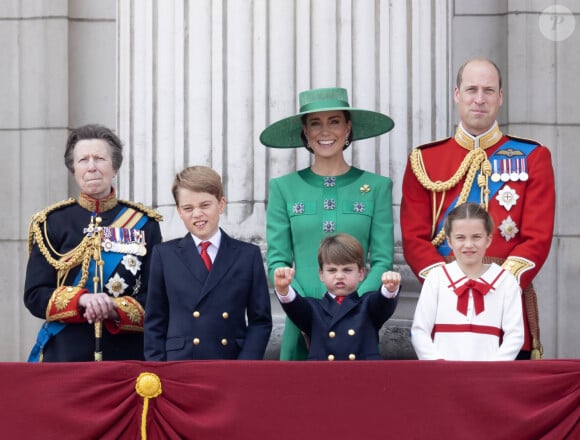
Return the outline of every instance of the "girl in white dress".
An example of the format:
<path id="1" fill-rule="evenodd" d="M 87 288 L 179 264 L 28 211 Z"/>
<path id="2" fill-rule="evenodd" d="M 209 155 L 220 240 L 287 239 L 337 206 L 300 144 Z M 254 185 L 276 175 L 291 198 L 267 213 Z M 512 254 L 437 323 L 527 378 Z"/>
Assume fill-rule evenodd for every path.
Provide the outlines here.
<path id="1" fill-rule="evenodd" d="M 515 277 L 495 263 L 484 264 L 483 259 L 492 239 L 493 221 L 488 212 L 477 203 L 465 203 L 453 209 L 446 218 L 444 228 L 448 243 L 454 254 L 455 261 L 436 267 L 429 272 L 422 289 L 415 313 L 411 332 L 413 345 L 419 359 L 432 360 L 438 359 L 475 361 L 514 360 L 519 352 L 524 340 L 524 331 L 521 301 L 521 290 Z"/>

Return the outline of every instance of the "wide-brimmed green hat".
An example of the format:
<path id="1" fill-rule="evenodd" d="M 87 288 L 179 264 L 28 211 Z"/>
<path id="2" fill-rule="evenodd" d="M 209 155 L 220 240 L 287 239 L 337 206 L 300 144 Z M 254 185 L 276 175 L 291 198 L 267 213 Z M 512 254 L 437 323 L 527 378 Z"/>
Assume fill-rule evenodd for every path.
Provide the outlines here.
<path id="1" fill-rule="evenodd" d="M 263 130 L 260 136 L 260 142 L 269 147 L 284 148 L 294 148 L 304 146 L 301 136 L 303 128 L 301 117 L 306 114 L 315 112 L 341 110 L 350 112 L 352 125 L 353 141 L 374 137 L 390 131 L 394 126 L 393 120 L 382 113 L 350 107 L 346 88 L 322 88 L 304 91 L 299 94 L 299 113 L 273 123 Z"/>

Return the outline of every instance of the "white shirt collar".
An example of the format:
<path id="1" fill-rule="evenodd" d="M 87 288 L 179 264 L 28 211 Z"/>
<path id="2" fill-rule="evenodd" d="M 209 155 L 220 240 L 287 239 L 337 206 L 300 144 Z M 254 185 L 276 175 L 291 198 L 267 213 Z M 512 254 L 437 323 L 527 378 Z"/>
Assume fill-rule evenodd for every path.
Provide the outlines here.
<path id="1" fill-rule="evenodd" d="M 211 244 L 210 249 L 213 248 L 216 250 L 219 249 L 220 244 L 222 235 L 221 230 L 219 227 L 218 229 L 214 235 L 207 240 L 202 240 L 196 236 L 192 234 L 191 235 L 195 243 L 196 247 L 200 248 L 199 247 L 200 243 L 203 241 L 209 241 Z"/>

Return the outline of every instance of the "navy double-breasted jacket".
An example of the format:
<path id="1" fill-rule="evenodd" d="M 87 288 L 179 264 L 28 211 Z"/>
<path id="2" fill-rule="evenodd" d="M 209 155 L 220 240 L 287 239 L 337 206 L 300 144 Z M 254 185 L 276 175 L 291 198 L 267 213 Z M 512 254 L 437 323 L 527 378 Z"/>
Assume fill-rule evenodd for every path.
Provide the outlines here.
<path id="1" fill-rule="evenodd" d="M 263 260 L 258 246 L 231 238 L 222 229 L 222 238 L 212 269 L 208 272 L 202 261 L 193 239 L 189 233 L 185 237 L 159 244 L 154 249 L 151 264 L 145 322 L 145 360 L 245 359 L 262 359 L 268 342 L 272 327 L 270 299 Z"/>
<path id="2" fill-rule="evenodd" d="M 377 360 L 382 359 L 378 349 L 379 339 L 378 332 L 382 326 L 394 312 L 398 301 L 398 295 L 394 298 L 386 298 L 378 291 L 359 296 L 356 291 L 348 295 L 340 305 L 330 295 L 326 294 L 320 299 L 302 297 L 297 293 L 295 300 L 289 303 L 282 303 L 283 308 L 289 317 L 310 339 L 308 360 Z"/>

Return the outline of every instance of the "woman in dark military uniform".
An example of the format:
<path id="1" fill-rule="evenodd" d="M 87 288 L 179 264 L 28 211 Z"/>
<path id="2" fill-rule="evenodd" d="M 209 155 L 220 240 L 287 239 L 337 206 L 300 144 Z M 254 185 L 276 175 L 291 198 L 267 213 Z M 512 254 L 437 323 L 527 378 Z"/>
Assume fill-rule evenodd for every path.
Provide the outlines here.
<path id="1" fill-rule="evenodd" d="M 74 130 L 69 136 L 64 157 L 66 166 L 73 175 L 80 189 L 80 196 L 53 205 L 32 216 L 29 234 L 29 256 L 25 284 L 24 303 L 33 315 L 45 320 L 28 361 L 48 362 L 73 361 L 143 359 L 143 321 L 151 251 L 153 246 L 161 241 L 160 214 L 141 205 L 117 199 L 112 182 L 122 163 L 122 143 L 109 128 L 97 125 L 87 125 Z"/>

